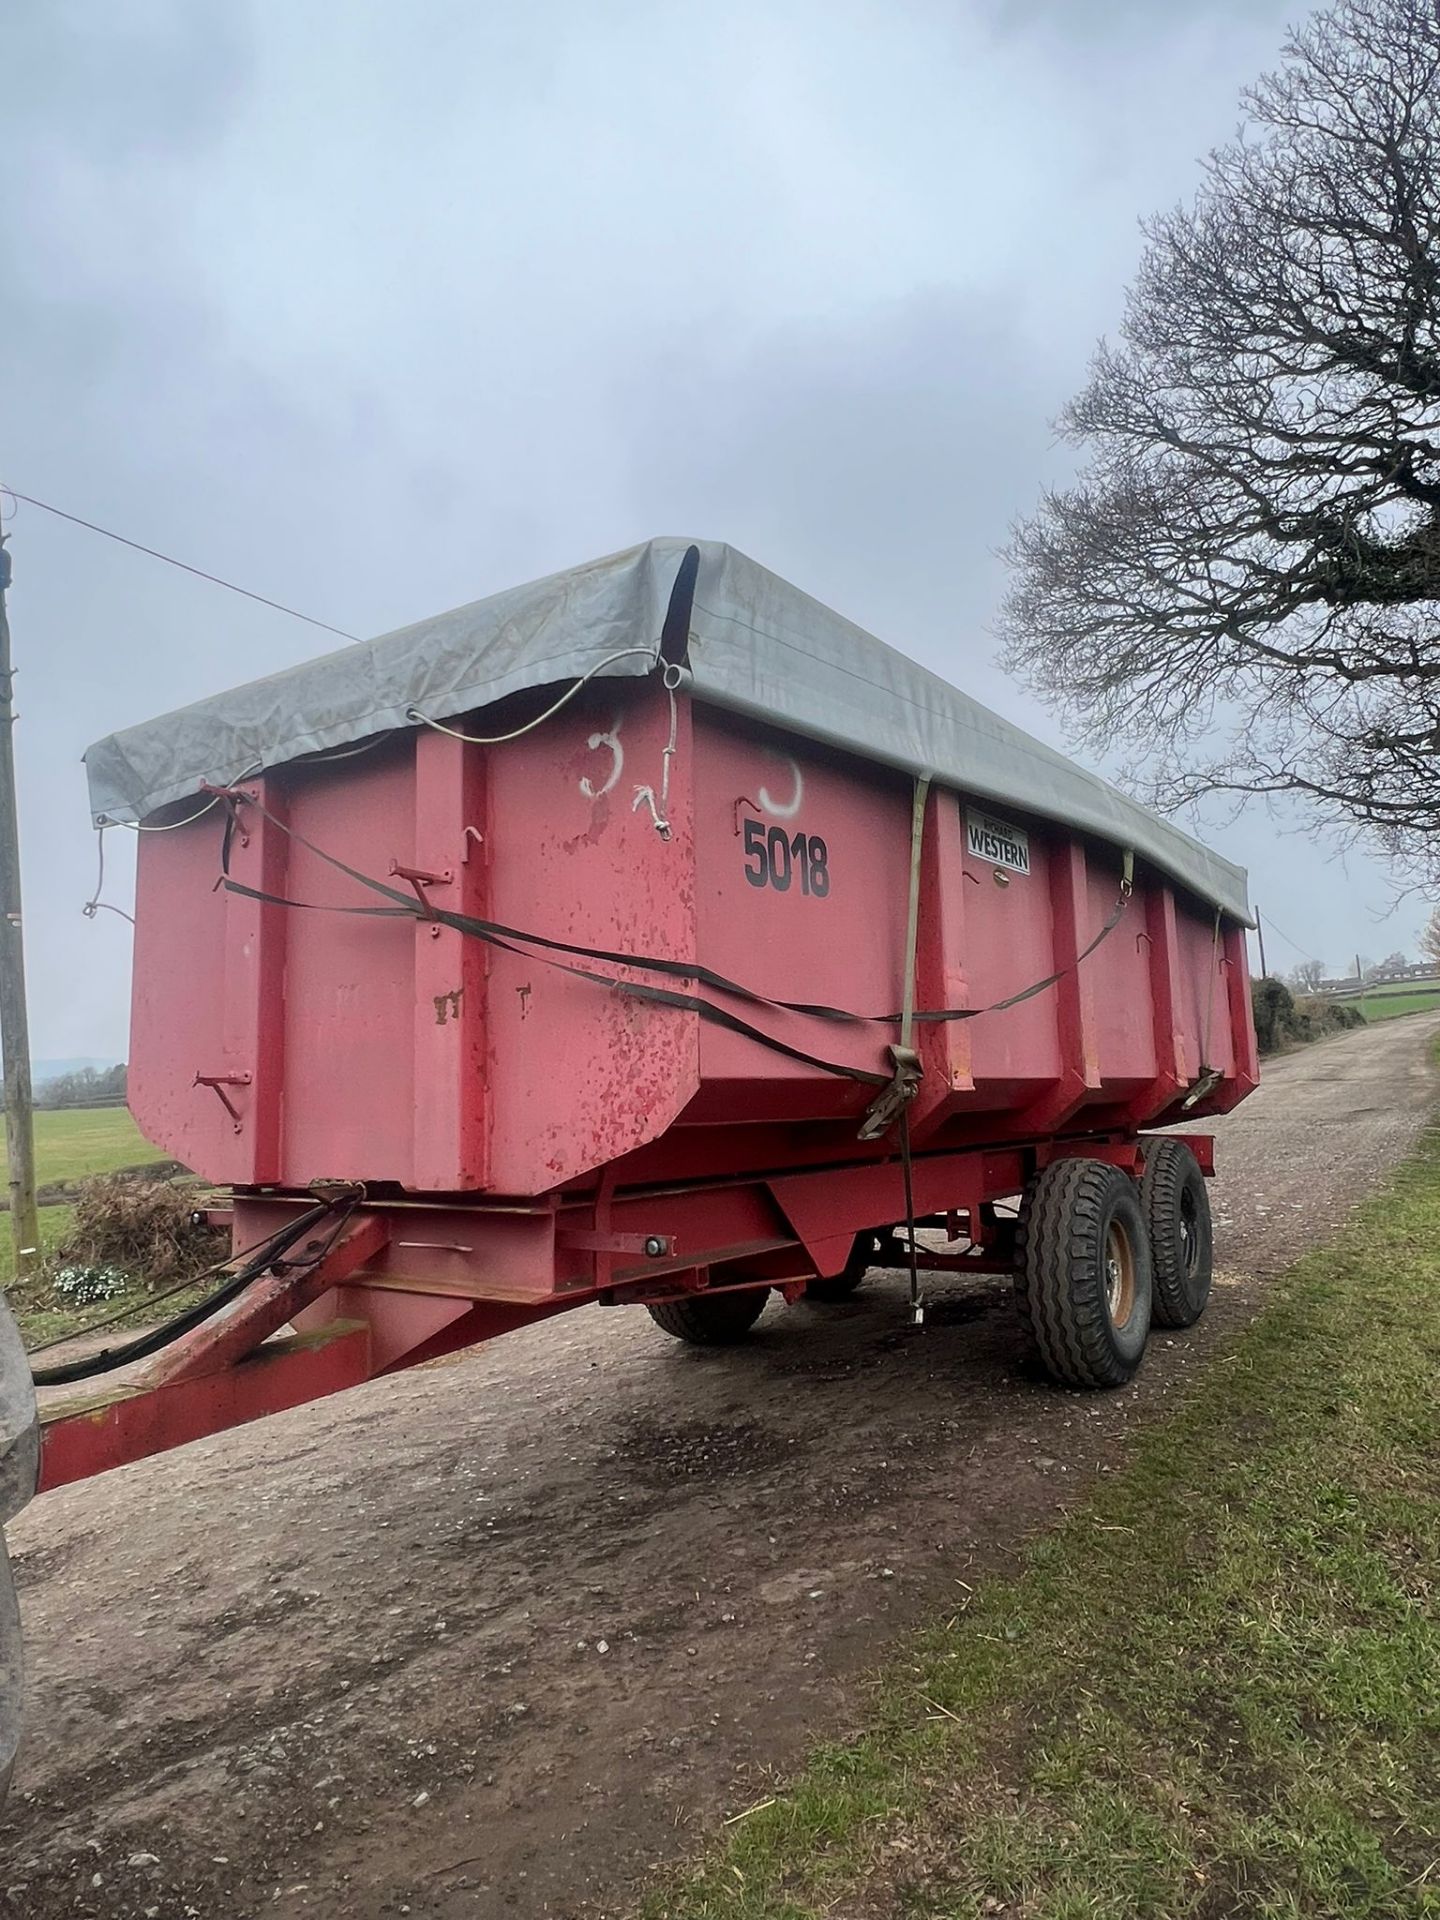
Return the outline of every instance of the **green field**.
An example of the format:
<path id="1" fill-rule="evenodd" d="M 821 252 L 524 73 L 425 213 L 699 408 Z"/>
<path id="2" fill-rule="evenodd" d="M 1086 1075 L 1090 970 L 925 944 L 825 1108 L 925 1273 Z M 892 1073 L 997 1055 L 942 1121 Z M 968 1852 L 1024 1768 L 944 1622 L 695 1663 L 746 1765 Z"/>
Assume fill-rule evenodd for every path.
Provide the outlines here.
<path id="1" fill-rule="evenodd" d="M 1440 1913 L 1440 1437 L 1434 1390 L 1440 1359 L 1440 1134 L 1431 1133 L 1416 1158 L 1335 1239 L 1275 1284 L 1272 1306 L 1220 1355 L 1190 1399 L 1055 1530 L 1031 1545 L 1018 1575 L 958 1593 L 954 1613 L 902 1644 L 878 1679 L 856 1735 L 820 1749 L 792 1780 L 736 1812 L 708 1855 L 655 1891 L 643 1910 L 653 1920 L 805 1920 L 861 1914 L 908 1920 L 1220 1920 L 1239 1913 L 1257 1920 L 1401 1920 Z"/>
<path id="2" fill-rule="evenodd" d="M 1440 1010 L 1440 981 L 1432 985 L 1421 983 L 1398 983 L 1390 987 L 1373 989 L 1347 1004 L 1358 1004 L 1369 1022 L 1416 1012 Z"/>
<path id="3" fill-rule="evenodd" d="M 35 1117 L 37 1183 L 43 1187 L 125 1167 L 154 1163 L 166 1157 L 143 1138 L 127 1110 L 121 1108 L 36 1111 Z M 0 1138 L 0 1170 L 9 1167 L 3 1144 Z"/>

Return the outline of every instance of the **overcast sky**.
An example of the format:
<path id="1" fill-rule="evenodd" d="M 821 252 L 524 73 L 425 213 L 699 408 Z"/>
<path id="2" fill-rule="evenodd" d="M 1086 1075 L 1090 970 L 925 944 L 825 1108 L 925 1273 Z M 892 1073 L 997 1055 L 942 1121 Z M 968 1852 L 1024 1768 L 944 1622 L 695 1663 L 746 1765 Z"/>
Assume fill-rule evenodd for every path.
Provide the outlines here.
<path id="1" fill-rule="evenodd" d="M 1049 740 L 1056 729 L 991 663 L 1005 528 L 1064 467 L 1047 427 L 1119 310 L 1138 253 L 1137 216 L 1193 190 L 1197 157 L 1234 129 L 1238 87 L 1273 61 L 1289 8 L 1255 0 L 587 0 L 425 0 L 198 6 L 187 0 L 14 0 L 4 24 L 6 216 L 0 231 L 0 478 L 364 635 L 665 531 L 728 540 Z M 98 735 L 324 650 L 324 635 L 22 507 L 10 523 L 33 1048 L 38 1057 L 125 1052 L 129 927 L 79 915 L 95 876 L 80 753 Z M 1286 835 L 1260 810 L 1205 836 L 1252 870 L 1252 894 L 1296 942 L 1330 962 L 1412 944 L 1424 909 L 1391 904 L 1384 870 Z M 132 838 L 112 833 L 110 897 L 129 905 Z M 1276 938 L 1271 968 L 1299 957 Z"/>

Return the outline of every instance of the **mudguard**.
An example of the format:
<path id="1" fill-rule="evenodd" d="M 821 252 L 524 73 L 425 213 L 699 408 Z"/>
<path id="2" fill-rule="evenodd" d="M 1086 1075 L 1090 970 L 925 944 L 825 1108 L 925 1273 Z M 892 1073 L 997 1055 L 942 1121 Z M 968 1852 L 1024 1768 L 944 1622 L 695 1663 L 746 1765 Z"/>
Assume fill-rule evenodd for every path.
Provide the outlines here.
<path id="1" fill-rule="evenodd" d="M 39 1430 L 33 1378 L 17 1325 L 0 1294 L 0 1526 L 7 1522 L 31 1500 L 37 1488 L 39 1460 Z M 23 1697 L 23 1661 L 18 1604 L 8 1554 L 0 1534 L 0 1801 L 7 1791 L 20 1738 Z"/>

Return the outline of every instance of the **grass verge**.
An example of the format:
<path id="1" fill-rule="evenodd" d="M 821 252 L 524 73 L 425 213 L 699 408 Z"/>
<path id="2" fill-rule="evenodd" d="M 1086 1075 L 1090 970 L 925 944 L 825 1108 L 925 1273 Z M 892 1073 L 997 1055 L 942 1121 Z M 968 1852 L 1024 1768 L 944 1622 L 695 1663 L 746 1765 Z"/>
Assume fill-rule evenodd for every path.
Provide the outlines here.
<path id="1" fill-rule="evenodd" d="M 1030 1551 L 1017 1578 L 985 1584 L 953 1618 L 912 1639 L 878 1680 L 862 1734 L 816 1753 L 791 1784 L 742 1820 L 701 1864 L 656 1890 L 642 1909 L 648 1920 L 786 1920 L 1024 1916 L 1024 1920 L 1226 1920 L 1230 1915 L 1391 1920 L 1440 1913 L 1440 1166 L 1440 1136 L 1432 1133 L 1385 1193 L 1362 1208 L 1333 1244 L 1292 1269 L 1263 1315 L 1218 1359 L 1185 1408 L 1142 1442 L 1127 1466 Z"/>
<path id="2" fill-rule="evenodd" d="M 14 1270 L 14 1250 L 8 1213 L 0 1216 L 0 1284 L 28 1349 L 83 1329 L 105 1309 L 99 1306 L 78 1306 L 55 1297 L 48 1267 L 29 1281 L 16 1281 Z M 71 1204 L 45 1206 L 39 1210 L 40 1245 L 47 1264 L 68 1238 L 73 1227 L 75 1210 Z"/>
<path id="3" fill-rule="evenodd" d="M 121 1323 L 96 1336 L 98 1345 L 130 1339 L 146 1327 L 178 1314 L 201 1300 L 209 1289 L 205 1282 L 198 1282 L 151 1306 L 143 1291 L 102 1303 L 79 1306 L 57 1303 L 41 1289 L 37 1296 L 28 1296 L 24 1285 L 10 1289 L 6 1297 L 20 1331 L 22 1340 L 29 1353 L 57 1342 L 83 1338 L 98 1324 L 123 1308 L 132 1308 Z"/>

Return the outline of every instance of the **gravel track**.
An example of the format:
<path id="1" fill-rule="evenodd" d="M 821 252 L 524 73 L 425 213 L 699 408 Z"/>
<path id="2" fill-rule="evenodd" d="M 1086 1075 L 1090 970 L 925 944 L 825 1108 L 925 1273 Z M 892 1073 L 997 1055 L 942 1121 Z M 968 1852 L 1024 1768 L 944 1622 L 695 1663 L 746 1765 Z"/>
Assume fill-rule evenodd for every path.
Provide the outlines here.
<path id="1" fill-rule="evenodd" d="M 771 1306 L 748 1347 L 711 1353 L 676 1347 L 638 1311 L 584 1310 L 445 1362 L 45 1496 L 11 1527 L 31 1662 L 30 1736 L 0 1833 L 0 1911 L 33 1920 L 75 1916 L 560 1916 L 622 1912 L 632 1878 L 752 1801 L 816 1738 L 843 1731 L 857 1710 L 856 1678 L 921 1611 L 958 1594 L 1122 1458 L 1128 1434 L 1183 1391 L 1192 1372 L 1264 1300 L 1266 1279 L 1324 1236 L 1410 1146 L 1438 1095 L 1429 1049 L 1440 1019 L 1425 1014 L 1342 1036 L 1269 1065 L 1260 1092 L 1219 1126 L 1218 1282 L 1212 1311 L 1193 1334 L 1156 1334 L 1139 1380 L 1116 1395 L 1067 1396 L 1026 1374 L 1006 1290 L 993 1278 L 937 1285 L 926 1331 L 905 1325 L 901 1277 L 877 1276 L 846 1306 Z"/>

